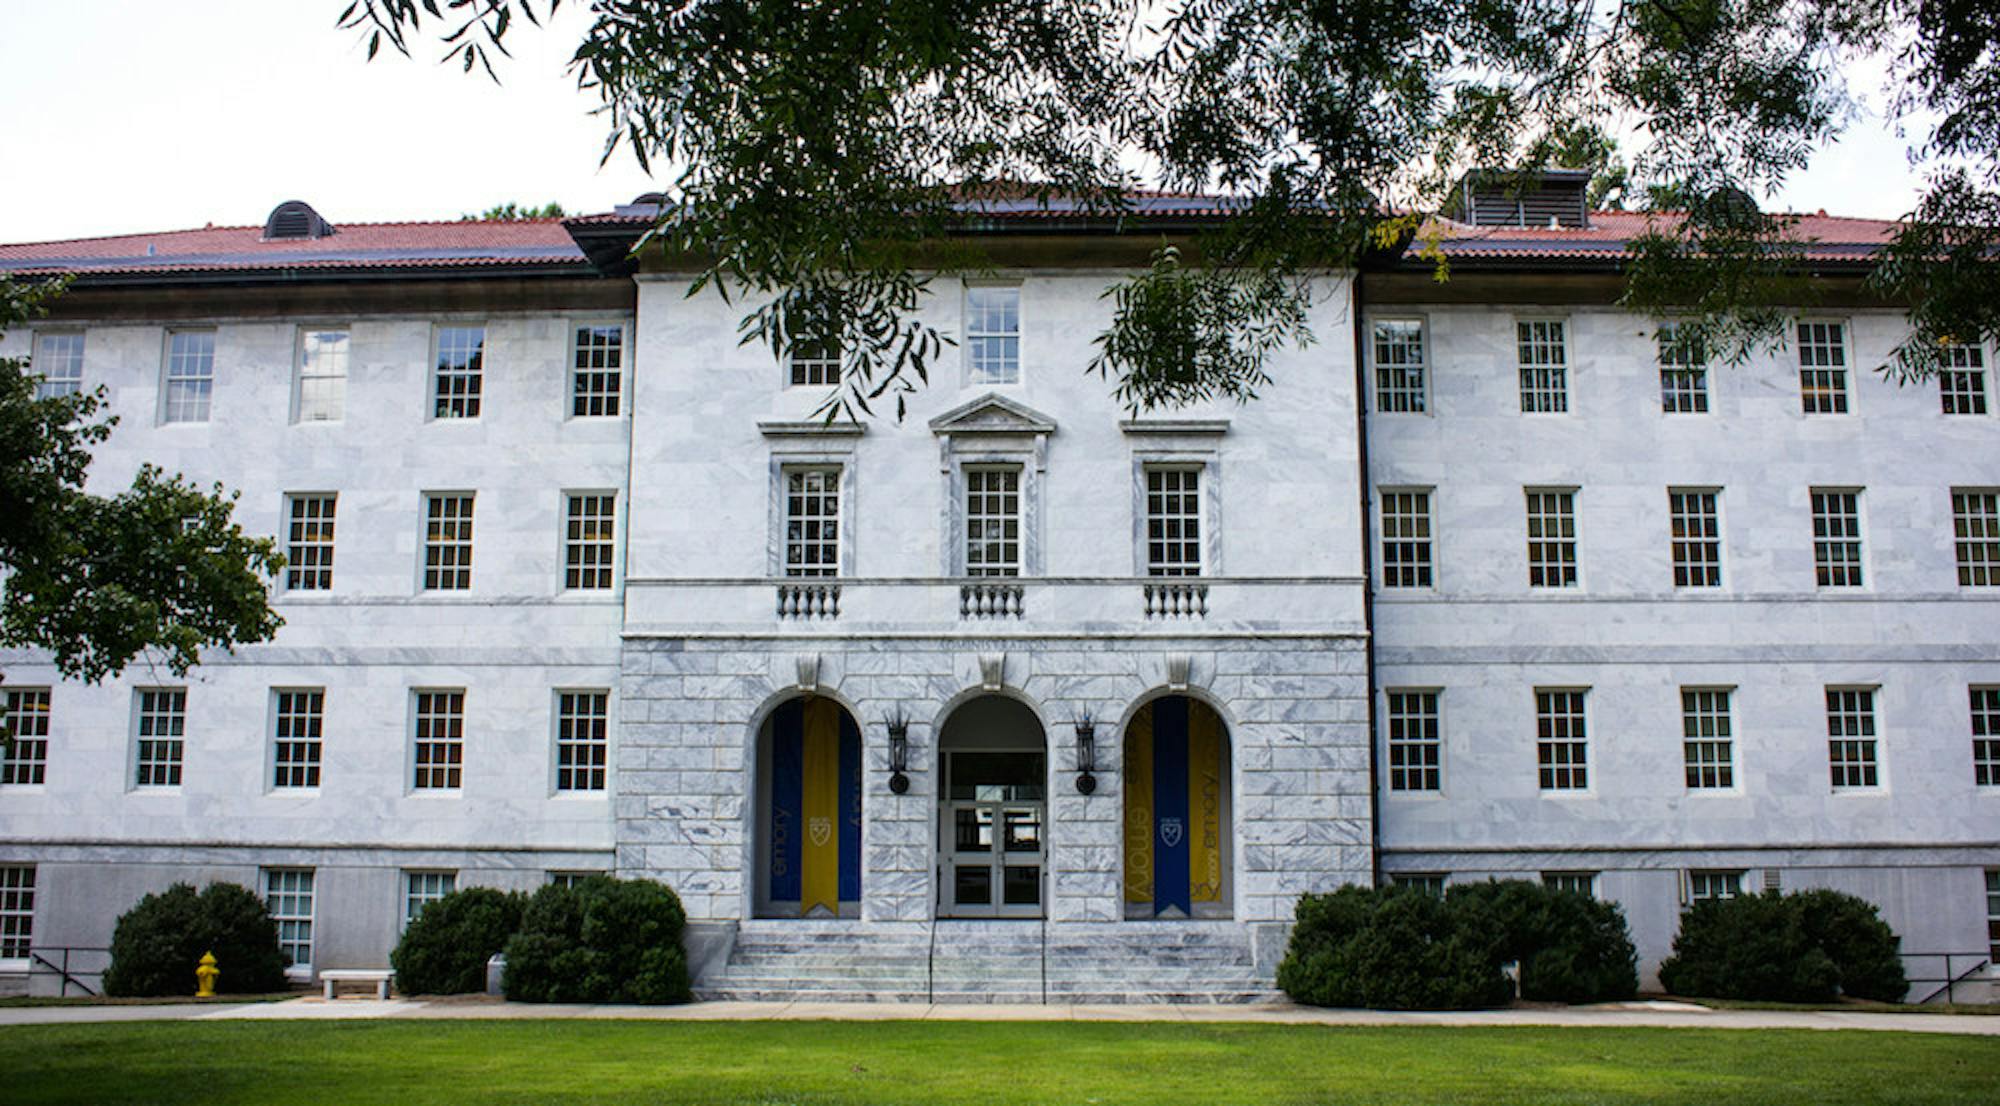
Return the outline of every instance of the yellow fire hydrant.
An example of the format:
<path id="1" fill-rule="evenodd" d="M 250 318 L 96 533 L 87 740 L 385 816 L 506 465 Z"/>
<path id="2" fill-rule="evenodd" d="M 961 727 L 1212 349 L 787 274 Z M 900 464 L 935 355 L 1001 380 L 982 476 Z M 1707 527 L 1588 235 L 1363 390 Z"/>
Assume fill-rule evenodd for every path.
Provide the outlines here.
<path id="1" fill-rule="evenodd" d="M 195 972 L 197 980 L 197 998 L 215 997 L 215 981 L 221 973 L 216 966 L 217 960 L 212 952 L 208 952 L 203 955 Z"/>

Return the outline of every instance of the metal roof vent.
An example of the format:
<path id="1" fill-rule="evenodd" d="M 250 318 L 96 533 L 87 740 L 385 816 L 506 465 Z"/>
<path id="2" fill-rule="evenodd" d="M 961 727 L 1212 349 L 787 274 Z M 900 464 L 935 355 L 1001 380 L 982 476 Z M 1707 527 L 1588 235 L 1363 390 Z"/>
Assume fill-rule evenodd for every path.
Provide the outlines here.
<path id="1" fill-rule="evenodd" d="M 1588 171 L 1552 169 L 1530 174 L 1487 170 L 1470 172 L 1461 180 L 1447 206 L 1447 215 L 1477 226 L 1560 229 L 1589 227 L 1587 192 L 1590 175 Z"/>
<path id="2" fill-rule="evenodd" d="M 321 238 L 335 233 L 335 228 L 325 220 L 309 205 L 302 201 L 293 200 L 282 203 L 272 210 L 264 226 L 263 239 L 268 240 L 308 240 Z"/>

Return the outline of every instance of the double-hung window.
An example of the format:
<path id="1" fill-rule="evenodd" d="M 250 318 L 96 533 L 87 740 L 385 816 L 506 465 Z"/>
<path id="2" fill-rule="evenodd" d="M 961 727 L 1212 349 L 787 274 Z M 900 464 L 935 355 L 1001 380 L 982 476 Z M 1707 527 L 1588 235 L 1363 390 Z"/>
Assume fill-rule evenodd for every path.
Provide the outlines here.
<path id="1" fill-rule="evenodd" d="M 207 329 L 171 331 L 168 336 L 168 350 L 161 409 L 161 420 L 163 424 L 204 423 L 209 422 L 213 387 L 216 331 Z"/>
<path id="2" fill-rule="evenodd" d="M 1733 741 L 1730 689 L 1682 688 L 1681 693 L 1684 738 L 1683 742 L 1686 786 L 1691 790 L 1728 789 L 1734 787 Z"/>
<path id="3" fill-rule="evenodd" d="M 1538 782 L 1542 791 L 1584 790 L 1588 787 L 1588 738 L 1585 708 L 1587 691 L 1582 689 L 1536 689 Z"/>
<path id="4" fill-rule="evenodd" d="M 1433 586 L 1433 527 L 1431 515 L 1431 489 L 1386 490 L 1380 493 L 1382 584 L 1387 588 L 1424 588 Z"/>
<path id="5" fill-rule="evenodd" d="M 1867 688 L 1829 688 L 1825 689 L 1828 737 L 1830 781 L 1835 789 L 1874 788 L 1879 783 L 1874 690 Z"/>
<path id="6" fill-rule="evenodd" d="M 308 329 L 300 331 L 295 406 L 299 423 L 343 420 L 349 366 L 350 334 L 346 329 Z"/>
<path id="7" fill-rule="evenodd" d="M 842 350 L 836 338 L 796 333 L 791 334 L 788 371 L 788 385 L 796 387 L 831 387 L 839 382 L 842 362 Z"/>
<path id="8" fill-rule="evenodd" d="M 423 580 L 424 591 L 466 590 L 470 588 L 472 573 L 474 493 L 433 493 L 426 496 L 426 511 Z"/>
<path id="9" fill-rule="evenodd" d="M 787 468 L 784 472 L 784 524 L 785 546 L 783 570 L 786 577 L 834 577 L 840 574 L 841 513 L 840 506 L 840 468 L 831 466 Z"/>
<path id="10" fill-rule="evenodd" d="M 972 384 L 1014 384 L 1020 381 L 1020 286 L 975 286 L 966 288 L 966 335 L 969 377 Z"/>
<path id="11" fill-rule="evenodd" d="M 557 694 L 556 787 L 557 792 L 601 792 L 605 790 L 608 767 L 608 691 L 562 691 Z"/>
<path id="12" fill-rule="evenodd" d="M 332 584 L 337 493 L 296 493 L 287 496 L 286 573 L 286 589 L 292 591 L 329 590 Z"/>
<path id="13" fill-rule="evenodd" d="M 1799 360 L 1802 407 L 1805 414 L 1837 414 L 1849 411 L 1848 379 L 1845 324 L 1835 321 L 1800 321 L 1796 328 Z"/>
<path id="14" fill-rule="evenodd" d="M 312 938 L 315 872 L 311 869 L 291 869 L 269 868 L 263 871 L 266 904 L 278 930 L 279 947 L 288 969 L 309 969 L 312 963 Z"/>
<path id="15" fill-rule="evenodd" d="M 564 538 L 565 588 L 572 590 L 608 590 L 614 587 L 616 496 L 610 492 L 573 493 L 566 496 L 566 516 Z"/>
<path id="16" fill-rule="evenodd" d="M 405 905 L 403 921 L 405 926 L 416 919 L 428 906 L 456 890 L 457 871 L 405 871 Z"/>
<path id="17" fill-rule="evenodd" d="M 1859 501 L 1860 489 L 1813 488 L 1809 492 L 1813 519 L 1814 557 L 1817 587 L 1859 587 L 1863 585 L 1862 544 Z"/>
<path id="18" fill-rule="evenodd" d="M 625 337 L 625 329 L 620 323 L 578 325 L 573 330 L 571 386 L 571 417 L 614 417 L 620 414 Z"/>
<path id="19" fill-rule="evenodd" d="M 1959 584 L 1963 587 L 2000 587 L 2000 490 L 1955 488 L 1951 492 L 1954 533 L 1954 548 Z"/>
<path id="20" fill-rule="evenodd" d="M 1989 944 L 1989 963 L 2000 963 L 2000 869 L 1988 869 L 1985 874 L 1987 929 Z"/>
<path id="21" fill-rule="evenodd" d="M 85 337 L 82 332 L 43 332 L 36 335 L 31 367 L 36 376 L 35 391 L 37 400 L 76 394 L 81 391 Z"/>
<path id="22" fill-rule="evenodd" d="M 413 788 L 417 790 L 456 790 L 461 787 L 464 755 L 464 690 L 418 690 L 414 695 Z"/>
<path id="23" fill-rule="evenodd" d="M 272 786 L 277 790 L 317 788 L 320 784 L 324 711 L 324 690 L 318 688 L 278 690 L 275 694 L 273 733 Z"/>
<path id="24" fill-rule="evenodd" d="M 137 728 L 134 785 L 138 787 L 178 787 L 182 781 L 185 733 L 186 689 L 161 689 L 137 690 Z"/>
<path id="25" fill-rule="evenodd" d="M 2000 787 L 2000 686 L 1973 686 L 1969 689 L 1971 733 L 1975 784 L 1982 787 Z"/>
<path id="26" fill-rule="evenodd" d="M 974 577 L 1013 577 L 1022 574 L 1022 533 L 1021 468 L 1017 466 L 965 468 L 965 573 Z"/>
<path id="27" fill-rule="evenodd" d="M 1566 321 L 1558 319 L 1548 320 L 1519 320 L 1516 324 L 1521 409 L 1523 413 L 1559 413 L 1568 411 L 1566 332 Z"/>
<path id="28" fill-rule="evenodd" d="M 1525 490 L 1529 586 L 1540 588 L 1576 587 L 1579 581 L 1574 489 L 1530 489 Z"/>
<path id="29" fill-rule="evenodd" d="M 1954 345 L 1940 349 L 1939 381 L 1942 413 L 1946 415 L 1984 415 L 1988 412 L 1987 375 L 1981 345 Z"/>
<path id="30" fill-rule="evenodd" d="M 1671 543 L 1674 583 L 1677 588 L 1720 587 L 1722 578 L 1721 547 L 1718 503 L 1719 493 L 1713 489 L 1671 488 L 1669 492 Z"/>
<path id="31" fill-rule="evenodd" d="M 1435 792 L 1441 788 L 1441 744 L 1439 710 L 1439 692 L 1432 690 L 1388 690 L 1386 694 L 1390 790 L 1394 791 Z"/>
<path id="32" fill-rule="evenodd" d="M 1736 898 L 1743 893 L 1742 884 L 1744 873 L 1740 871 L 1706 870 L 1692 870 L 1687 873 L 1687 895 L 1689 903 Z"/>
<path id="33" fill-rule="evenodd" d="M 39 785 L 45 783 L 50 731 L 51 691 L 47 688 L 14 688 L 5 690 L 6 726 L 12 738 L 0 760 L 0 785 Z"/>
<path id="34" fill-rule="evenodd" d="M 36 870 L 33 865 L 0 865 L 0 961 L 24 966 L 29 962 L 33 940 Z"/>
<path id="35" fill-rule="evenodd" d="M 1554 891 L 1572 893 L 1594 898 L 1596 893 L 1597 872 L 1587 871 L 1545 871 L 1541 873 L 1543 885 Z"/>
<path id="36" fill-rule="evenodd" d="M 471 326 L 439 326 L 436 332 L 436 353 L 433 377 L 433 417 L 437 419 L 477 419 L 481 412 L 483 384 L 483 353 L 486 336 L 484 325 Z"/>
<path id="37" fill-rule="evenodd" d="M 1375 365 L 1377 411 L 1383 413 L 1424 413 L 1428 406 L 1427 381 L 1427 348 L 1423 319 L 1382 319 L 1373 321 L 1372 330 Z"/>
<path id="38" fill-rule="evenodd" d="M 1149 467 L 1145 470 L 1146 486 L 1146 567 L 1149 577 L 1201 576 L 1203 538 L 1200 483 L 1201 469 L 1192 467 Z"/>
<path id="39" fill-rule="evenodd" d="M 1690 332 L 1684 333 L 1678 324 L 1664 324 L 1657 330 L 1656 339 L 1663 412 L 1668 413 L 1706 413 L 1709 409 L 1708 379 L 1706 365 L 1706 351 L 1698 336 Z"/>

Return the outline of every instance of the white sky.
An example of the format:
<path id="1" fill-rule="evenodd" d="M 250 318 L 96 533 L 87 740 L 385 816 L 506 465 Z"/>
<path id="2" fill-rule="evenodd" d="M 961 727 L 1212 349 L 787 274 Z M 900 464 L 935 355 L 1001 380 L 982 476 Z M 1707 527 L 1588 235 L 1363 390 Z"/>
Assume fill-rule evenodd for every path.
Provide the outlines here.
<path id="1" fill-rule="evenodd" d="M 553 33 L 522 25 L 508 38 L 515 57 L 502 70 L 502 85 L 439 64 L 435 39 L 417 43 L 411 60 L 386 52 L 369 64 L 357 35 L 333 27 L 347 0 L 0 0 L 0 243 L 222 225 L 256 224 L 284 199 L 305 199 L 333 223 L 452 218 L 504 202 L 559 202 L 572 213 L 602 211 L 654 187 L 624 150 L 599 169 L 605 127 L 563 69 L 588 19 L 582 2 L 566 7 Z M 1893 218 L 1911 206 L 1919 182 L 1906 165 L 1902 145 L 1877 118 L 1864 118 L 1791 184 L 1772 207 Z"/>

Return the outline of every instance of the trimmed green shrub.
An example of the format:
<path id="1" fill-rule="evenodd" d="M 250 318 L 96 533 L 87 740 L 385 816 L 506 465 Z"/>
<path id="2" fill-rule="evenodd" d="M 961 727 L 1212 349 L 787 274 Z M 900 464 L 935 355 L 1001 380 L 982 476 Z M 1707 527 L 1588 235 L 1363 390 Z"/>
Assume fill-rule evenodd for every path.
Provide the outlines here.
<path id="1" fill-rule="evenodd" d="M 519 932 L 506 944 L 502 989 L 511 1001 L 660 1004 L 686 1002 L 691 998 L 689 975 L 681 940 L 686 918 L 674 891 L 657 882 L 593 877 L 570 887 L 551 885 L 538 890 L 526 904 Z"/>
<path id="2" fill-rule="evenodd" d="M 488 888 L 468 888 L 454 891 L 427 905 L 406 929 L 390 957 L 398 989 L 407 994 L 479 993 L 485 990 L 487 961 L 503 949 L 519 928 L 527 896 Z"/>
<path id="3" fill-rule="evenodd" d="M 1831 1001 L 1842 994 L 1885 1001 L 1900 1001 L 1908 985 L 1897 951 L 1901 941 L 1880 918 L 1875 906 L 1857 897 L 1826 889 L 1787 894 L 1776 891 L 1697 902 L 1683 914 L 1671 955 L 1660 965 L 1661 984 L 1672 993 L 1694 996 L 1811 1003 Z"/>
<path id="4" fill-rule="evenodd" d="M 1451 908 L 1443 898 L 1417 889 L 1393 887 L 1377 890 L 1346 886 L 1327 895 L 1304 895 L 1298 904 L 1290 946 L 1277 971 L 1278 986 L 1295 1000 L 1306 1004 L 1391 1009 L 1467 1009 L 1502 1005 L 1512 997 L 1512 985 L 1492 955 L 1492 941 L 1476 927 L 1473 911 Z"/>
<path id="5" fill-rule="evenodd" d="M 1452 885 L 1446 895 L 1447 906 L 1472 913 L 1472 924 L 1490 940 L 1489 953 L 1498 963 L 1517 962 L 1521 998 L 1577 1004 L 1631 999 L 1638 987 L 1637 955 L 1621 908 L 1576 891 L 1559 890 L 1535 881 L 1511 880 Z"/>
<path id="6" fill-rule="evenodd" d="M 198 893 L 191 884 L 179 883 L 158 894 L 148 894 L 115 922 L 110 965 L 102 978 L 106 994 L 120 997 L 192 995 L 196 987 L 195 971 L 203 954 L 213 952 L 217 961 L 216 991 L 231 994 L 284 991 L 287 985 L 277 929 L 264 901 L 247 888 L 217 881 Z"/>

